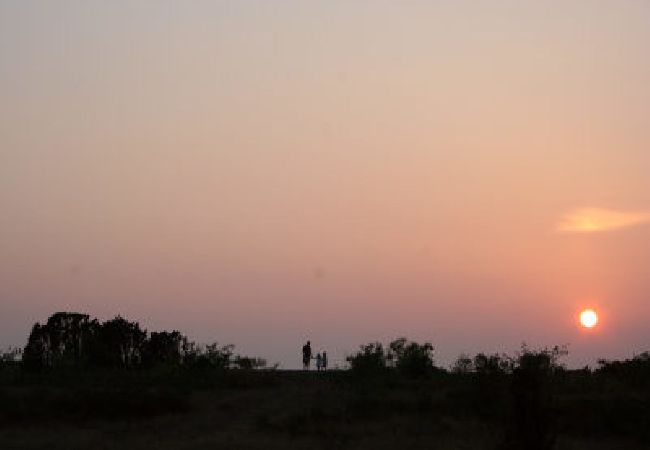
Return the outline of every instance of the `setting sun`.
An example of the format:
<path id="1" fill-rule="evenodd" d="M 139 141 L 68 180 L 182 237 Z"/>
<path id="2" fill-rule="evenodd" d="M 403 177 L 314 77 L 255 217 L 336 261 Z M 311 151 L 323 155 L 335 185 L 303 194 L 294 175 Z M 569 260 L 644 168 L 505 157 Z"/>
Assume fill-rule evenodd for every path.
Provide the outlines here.
<path id="1" fill-rule="evenodd" d="M 598 322 L 598 316 L 596 312 L 592 309 L 584 309 L 580 314 L 580 323 L 583 327 L 588 328 L 593 328 Z"/>

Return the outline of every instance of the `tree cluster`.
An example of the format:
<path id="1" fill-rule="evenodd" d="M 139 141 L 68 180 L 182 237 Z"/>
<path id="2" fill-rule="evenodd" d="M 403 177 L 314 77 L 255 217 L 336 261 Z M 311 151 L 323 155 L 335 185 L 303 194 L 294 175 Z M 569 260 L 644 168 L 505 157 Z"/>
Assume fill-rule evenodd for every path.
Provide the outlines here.
<path id="1" fill-rule="evenodd" d="M 424 376 L 431 373 L 434 368 L 433 347 L 431 343 L 420 344 L 403 338 L 398 338 L 390 343 L 386 350 L 381 342 L 372 343 L 360 346 L 360 351 L 346 358 L 353 373 L 365 376 L 385 372 L 391 369 L 395 369 L 402 374 L 413 377 Z"/>
<path id="2" fill-rule="evenodd" d="M 103 322 L 91 318 L 87 314 L 60 312 L 52 315 L 45 324 L 36 323 L 33 327 L 24 351 L 23 360 L 24 367 L 29 370 L 39 370 L 66 367 L 87 367 L 120 368 L 151 367 L 159 365 L 184 365 L 209 368 L 239 368 L 250 369 L 264 367 L 266 363 L 261 359 L 251 358 L 232 354 L 234 346 L 213 344 L 202 346 L 190 341 L 178 331 L 162 331 L 149 333 L 136 322 L 131 322 L 119 316 L 113 319 Z"/>

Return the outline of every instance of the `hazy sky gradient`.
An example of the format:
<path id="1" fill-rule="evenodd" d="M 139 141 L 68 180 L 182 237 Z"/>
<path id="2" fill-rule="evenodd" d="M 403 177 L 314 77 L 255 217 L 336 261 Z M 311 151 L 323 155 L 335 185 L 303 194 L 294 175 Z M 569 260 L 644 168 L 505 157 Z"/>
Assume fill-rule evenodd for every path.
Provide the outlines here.
<path id="1" fill-rule="evenodd" d="M 328 350 L 336 363 L 360 343 L 403 336 L 435 343 L 439 363 L 448 364 L 461 352 L 515 350 L 523 340 L 538 346 L 570 343 L 571 364 L 593 363 L 596 357 L 626 357 L 650 347 L 650 226 L 642 221 L 597 233 L 561 232 L 559 224 L 586 211 L 615 212 L 632 217 L 650 212 L 650 1 L 420 1 L 397 1 L 0 2 L 0 344 L 24 344 L 32 323 L 60 310 L 84 311 L 105 319 L 119 313 L 152 329 L 177 328 L 198 340 L 237 344 L 239 350 L 296 368 L 304 339 Z M 578 311 L 585 305 L 601 311 L 601 325 L 587 334 L 576 326 Z"/>

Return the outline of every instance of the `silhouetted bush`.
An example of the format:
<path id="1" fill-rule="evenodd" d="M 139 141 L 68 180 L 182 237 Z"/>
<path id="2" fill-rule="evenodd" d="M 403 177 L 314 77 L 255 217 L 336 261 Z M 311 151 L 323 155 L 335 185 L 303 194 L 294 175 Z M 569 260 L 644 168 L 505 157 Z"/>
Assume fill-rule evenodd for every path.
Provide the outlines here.
<path id="1" fill-rule="evenodd" d="M 146 330 L 142 330 L 137 322 L 130 322 L 119 316 L 98 326 L 90 341 L 90 345 L 89 360 L 93 366 L 120 368 L 128 368 L 138 366 L 142 361 L 142 357 L 145 345 L 147 341 L 147 334 Z"/>
<path id="2" fill-rule="evenodd" d="M 508 437 L 507 448 L 511 449 L 548 450 L 555 448 L 557 433 L 550 382 L 553 371 L 559 368 L 558 358 L 566 354 L 566 350 L 557 346 L 550 350 L 532 351 L 523 346 L 522 350 L 513 367 L 511 386 L 511 391 L 513 399 L 513 415 L 510 422 L 512 426 Z"/>
<path id="3" fill-rule="evenodd" d="M 494 354 L 490 355 L 486 355 L 481 352 L 474 357 L 473 366 L 477 374 L 481 377 L 499 377 L 511 372 L 512 370 L 513 363 L 511 359 L 505 355 Z"/>
<path id="4" fill-rule="evenodd" d="M 161 332 L 152 332 L 149 338 L 145 342 L 143 350 L 143 363 L 147 366 L 151 367 L 157 364 L 167 364 L 176 365 L 181 363 L 181 348 L 183 341 L 183 337 L 180 332 L 176 331 L 168 332 L 165 331 Z"/>
<path id="5" fill-rule="evenodd" d="M 387 351 L 382 344 L 378 342 L 362 345 L 357 353 L 346 358 L 354 375 L 368 376 L 386 373 L 388 369 L 393 368 L 399 373 L 408 377 L 419 377 L 429 375 L 433 372 L 433 346 L 429 343 L 420 344 L 409 341 L 405 338 L 398 338 L 390 343 Z"/>
<path id="6" fill-rule="evenodd" d="M 225 345 L 221 346 L 216 343 L 210 344 L 203 346 L 187 341 L 183 345 L 183 364 L 190 368 L 203 369 L 217 369 L 222 370 L 230 368 L 233 355 L 233 345 Z"/>
<path id="7" fill-rule="evenodd" d="M 636 386 L 646 386 L 650 385 L 650 352 L 644 352 L 630 359 L 622 361 L 610 361 L 602 359 L 598 361 L 599 367 L 596 371 L 597 376 L 604 376 L 613 378 L 622 382 Z"/>
<path id="8" fill-rule="evenodd" d="M 79 368 L 112 368 L 123 369 L 162 366 L 176 366 L 183 365 L 191 369 L 257 369 L 265 367 L 266 363 L 263 359 L 244 356 L 233 357 L 233 346 L 213 344 L 201 346 L 189 341 L 178 331 L 169 332 L 165 331 L 148 333 L 140 328 L 138 322 L 131 322 L 119 316 L 111 320 L 101 323 L 95 319 L 91 320 L 88 315 L 75 313 L 56 313 L 50 317 L 45 325 L 35 324 L 30 334 L 23 358 L 25 370 L 29 373 L 36 373 L 52 369 L 63 370 Z"/>
<path id="9" fill-rule="evenodd" d="M 90 321 L 89 316 L 85 314 L 60 312 L 52 315 L 45 325 L 35 324 L 29 336 L 27 345 L 24 351 L 23 360 L 25 368 L 36 371 L 47 368 L 54 367 L 79 365 L 88 358 L 93 346 L 91 342 L 95 340 L 99 327 L 97 320 Z"/>
<path id="10" fill-rule="evenodd" d="M 465 375 L 470 373 L 474 370 L 474 366 L 473 361 L 471 357 L 465 354 L 461 354 L 454 363 L 451 368 L 452 373 L 461 375 Z"/>
<path id="11" fill-rule="evenodd" d="M 489 429 L 489 435 L 505 449 L 552 450 L 559 432 L 561 439 L 604 437 L 611 440 L 635 438 L 642 446 L 650 437 L 650 353 L 644 353 L 624 361 L 600 361 L 597 369 L 566 370 L 557 362 L 567 351 L 559 347 L 539 351 L 526 348 L 513 357 L 502 354 L 461 355 L 449 372 L 434 367 L 433 346 L 397 338 L 386 347 L 377 342 L 361 346 L 359 351 L 347 358 L 351 370 L 320 373 L 254 370 L 265 367 L 265 360 L 235 354 L 233 345 L 196 345 L 177 331 L 148 333 L 137 324 L 119 317 L 102 323 L 83 314 L 58 313 L 33 328 L 21 364 L 18 351 L 0 358 L 0 425 L 64 420 L 142 418 L 163 414 L 185 412 L 212 389 L 218 389 L 215 399 L 233 389 L 247 389 L 245 396 L 235 392 L 231 408 L 246 408 L 264 388 L 290 389 L 291 403 L 281 404 L 282 414 L 256 410 L 258 429 L 267 432 L 325 436 L 346 434 L 364 436 L 381 421 L 410 437 L 417 426 L 437 432 L 472 425 Z M 276 391 L 272 390 L 269 397 L 257 397 L 272 404 Z"/>
<path id="12" fill-rule="evenodd" d="M 507 375 L 511 373 L 513 361 L 506 355 L 495 354 L 487 355 L 483 353 L 478 353 L 473 359 L 473 368 L 474 372 L 472 375 L 474 380 L 473 389 L 473 405 L 480 417 L 502 420 L 507 411 L 508 401 L 507 395 L 508 383 Z"/>
<path id="13" fill-rule="evenodd" d="M 381 343 L 377 342 L 360 346 L 360 350 L 355 354 L 347 357 L 346 359 L 350 365 L 350 368 L 353 374 L 360 376 L 370 376 L 385 373 L 387 368 L 387 356 Z"/>
<path id="14" fill-rule="evenodd" d="M 266 367 L 266 360 L 259 358 L 255 358 L 237 355 L 234 360 L 233 363 L 234 368 L 245 370 L 249 370 L 258 369 Z"/>
<path id="15" fill-rule="evenodd" d="M 431 343 L 419 344 L 415 342 L 410 342 L 405 338 L 398 338 L 389 344 L 390 351 L 389 358 L 395 362 L 395 366 L 401 374 L 411 377 L 420 377 L 432 374 L 434 361 L 433 360 L 433 347 Z"/>

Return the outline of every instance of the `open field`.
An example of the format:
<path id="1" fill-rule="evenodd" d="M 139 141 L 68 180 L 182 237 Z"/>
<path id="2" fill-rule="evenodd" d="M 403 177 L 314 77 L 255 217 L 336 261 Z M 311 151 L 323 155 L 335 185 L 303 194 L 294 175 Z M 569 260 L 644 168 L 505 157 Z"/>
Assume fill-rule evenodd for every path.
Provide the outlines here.
<path id="1" fill-rule="evenodd" d="M 49 375 L 45 378 L 25 378 L 5 371 L 0 390 L 0 449 L 66 449 L 83 448 L 106 449 L 197 449 L 220 448 L 247 449 L 275 448 L 312 449 L 503 449 L 516 422 L 509 379 L 478 380 L 475 374 L 457 375 L 440 372 L 425 379 L 405 379 L 393 373 L 361 380 L 350 372 L 307 373 L 287 371 L 237 371 L 190 374 L 177 371 L 103 372 L 79 374 L 72 378 L 65 374 Z M 614 379 L 577 372 L 564 372 L 554 376 L 550 387 L 552 430 L 557 449 L 643 449 L 650 438 L 650 393 L 647 387 L 617 383 Z"/>

